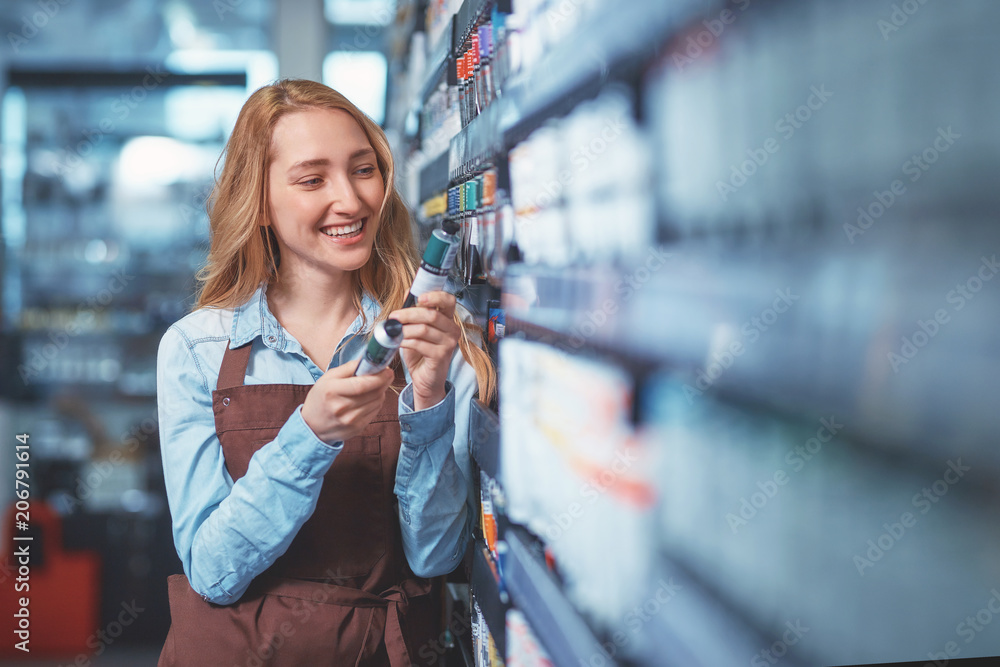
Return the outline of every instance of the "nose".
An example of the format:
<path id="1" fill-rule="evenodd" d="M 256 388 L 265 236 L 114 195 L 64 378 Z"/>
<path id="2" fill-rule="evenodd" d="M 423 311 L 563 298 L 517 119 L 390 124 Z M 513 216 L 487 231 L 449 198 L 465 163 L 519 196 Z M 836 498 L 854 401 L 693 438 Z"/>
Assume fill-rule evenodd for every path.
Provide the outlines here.
<path id="1" fill-rule="evenodd" d="M 348 218 L 355 217 L 361 212 L 362 202 L 351 179 L 345 175 L 332 178 L 328 181 L 330 197 L 330 210 L 337 215 Z"/>

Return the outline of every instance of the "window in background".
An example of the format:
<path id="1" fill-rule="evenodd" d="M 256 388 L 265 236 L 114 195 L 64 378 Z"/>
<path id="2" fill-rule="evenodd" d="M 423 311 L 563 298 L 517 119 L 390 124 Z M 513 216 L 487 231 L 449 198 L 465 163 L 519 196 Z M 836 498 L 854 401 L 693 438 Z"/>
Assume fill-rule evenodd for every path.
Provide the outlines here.
<path id="1" fill-rule="evenodd" d="M 333 24 L 389 25 L 394 17 L 396 0 L 325 0 L 325 13 L 328 21 Z"/>
<path id="2" fill-rule="evenodd" d="M 333 51 L 324 59 L 323 70 L 323 82 L 341 93 L 379 124 L 384 123 L 386 99 L 386 85 L 388 73 L 388 67 L 385 55 L 374 51 L 351 52 L 345 51 Z"/>

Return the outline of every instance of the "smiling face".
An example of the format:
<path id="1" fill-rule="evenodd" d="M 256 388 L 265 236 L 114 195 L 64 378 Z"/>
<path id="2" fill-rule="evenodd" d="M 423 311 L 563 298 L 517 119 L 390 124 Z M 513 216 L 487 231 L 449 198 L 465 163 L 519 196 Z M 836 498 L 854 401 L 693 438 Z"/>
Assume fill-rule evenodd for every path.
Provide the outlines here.
<path id="1" fill-rule="evenodd" d="M 372 146 L 359 124 L 346 111 L 316 108 L 290 113 L 280 118 L 274 127 L 271 144 L 272 159 L 269 169 L 269 185 L 270 223 L 278 243 L 281 259 L 279 273 L 293 272 L 309 274 L 322 273 L 332 277 L 361 268 L 369 259 L 378 227 L 380 210 L 384 194 L 384 185 Z"/>

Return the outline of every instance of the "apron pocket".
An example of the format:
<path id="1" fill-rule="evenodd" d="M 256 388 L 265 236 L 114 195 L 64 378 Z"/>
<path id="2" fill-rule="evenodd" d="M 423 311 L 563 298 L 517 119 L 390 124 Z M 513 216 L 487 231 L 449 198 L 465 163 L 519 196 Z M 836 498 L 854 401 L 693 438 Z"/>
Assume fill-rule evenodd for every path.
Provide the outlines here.
<path id="1" fill-rule="evenodd" d="M 232 605 L 220 606 L 204 601 L 190 586 L 185 575 L 172 575 L 168 580 L 171 626 L 158 667 L 202 667 L 206 665 L 245 665 L 257 667 L 288 667 L 305 665 L 338 667 L 355 664 L 366 647 L 366 634 L 369 630 L 374 609 L 325 603 L 321 601 L 263 593 L 249 593 Z M 373 641 L 378 647 L 380 636 Z"/>

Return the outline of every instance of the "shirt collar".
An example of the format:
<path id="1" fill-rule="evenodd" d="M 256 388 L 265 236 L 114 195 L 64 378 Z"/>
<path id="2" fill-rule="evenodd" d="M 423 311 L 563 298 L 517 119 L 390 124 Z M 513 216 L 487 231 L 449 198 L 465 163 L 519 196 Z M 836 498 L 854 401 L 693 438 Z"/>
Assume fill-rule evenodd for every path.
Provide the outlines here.
<path id="1" fill-rule="evenodd" d="M 268 308 L 266 296 L 266 284 L 262 284 L 245 303 L 234 309 L 229 348 L 237 348 L 251 341 L 257 337 L 261 337 L 265 345 L 274 349 L 284 349 L 291 337 L 283 328 Z M 366 333 L 371 330 L 380 312 L 379 304 L 365 291 L 362 297 L 362 309 L 345 333 L 345 337 L 358 333 Z M 363 322 L 362 311 L 365 317 Z"/>

